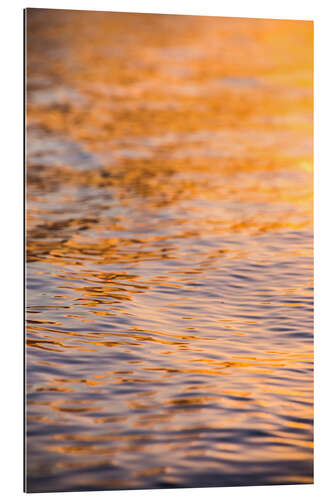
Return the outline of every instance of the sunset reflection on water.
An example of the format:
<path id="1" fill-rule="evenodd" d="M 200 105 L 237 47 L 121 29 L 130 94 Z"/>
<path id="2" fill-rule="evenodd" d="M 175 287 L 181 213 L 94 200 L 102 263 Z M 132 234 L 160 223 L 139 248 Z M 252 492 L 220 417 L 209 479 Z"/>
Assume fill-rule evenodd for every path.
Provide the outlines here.
<path id="1" fill-rule="evenodd" d="M 27 9 L 27 164 L 26 168 L 27 268 L 26 274 L 27 408 L 27 491 L 49 491 L 303 483 L 313 482 L 313 357 L 312 70 L 313 27 L 311 22 Z"/>

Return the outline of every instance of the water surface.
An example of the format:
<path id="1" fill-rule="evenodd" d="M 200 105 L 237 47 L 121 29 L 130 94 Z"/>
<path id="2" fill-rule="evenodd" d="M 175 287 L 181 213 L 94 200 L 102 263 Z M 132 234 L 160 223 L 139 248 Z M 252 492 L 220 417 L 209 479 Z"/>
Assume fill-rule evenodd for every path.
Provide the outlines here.
<path id="1" fill-rule="evenodd" d="M 27 490 L 44 491 L 312 483 L 313 401 L 312 97 L 312 23 L 306 22 L 82 12 L 29 9 L 27 16 L 27 275 L 26 287 L 27 397 Z"/>

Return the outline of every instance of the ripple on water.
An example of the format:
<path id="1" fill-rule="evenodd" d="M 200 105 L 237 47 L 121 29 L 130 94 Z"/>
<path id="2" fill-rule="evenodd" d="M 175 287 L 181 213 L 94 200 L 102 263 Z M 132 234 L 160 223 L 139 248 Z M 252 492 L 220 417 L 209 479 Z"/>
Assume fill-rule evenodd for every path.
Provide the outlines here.
<path id="1" fill-rule="evenodd" d="M 27 325 L 27 462 L 29 491 L 48 491 L 307 483 L 313 478 L 313 344 L 312 151 L 312 25 L 307 22 L 234 19 L 42 10 L 28 11 L 27 146 Z"/>

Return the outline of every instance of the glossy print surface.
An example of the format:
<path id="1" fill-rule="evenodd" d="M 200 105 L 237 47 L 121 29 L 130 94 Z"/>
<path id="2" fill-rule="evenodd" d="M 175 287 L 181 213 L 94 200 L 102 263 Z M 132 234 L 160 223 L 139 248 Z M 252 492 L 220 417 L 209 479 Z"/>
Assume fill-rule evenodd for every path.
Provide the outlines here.
<path id="1" fill-rule="evenodd" d="M 313 375 L 312 62 L 313 26 L 309 22 L 27 9 L 27 167 L 27 235 L 26 328 L 27 490 L 46 491 L 280 484 L 312 482 L 313 440 Z"/>

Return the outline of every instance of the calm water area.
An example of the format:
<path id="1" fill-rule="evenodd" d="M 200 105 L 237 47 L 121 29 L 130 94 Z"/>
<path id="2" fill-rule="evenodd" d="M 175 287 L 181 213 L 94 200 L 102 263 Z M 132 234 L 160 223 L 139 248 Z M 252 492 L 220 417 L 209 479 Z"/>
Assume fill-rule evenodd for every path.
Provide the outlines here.
<path id="1" fill-rule="evenodd" d="M 27 9 L 26 147 L 26 336 L 27 490 L 46 491 L 311 483 L 313 463 L 313 297 L 312 26 L 311 22 Z"/>

